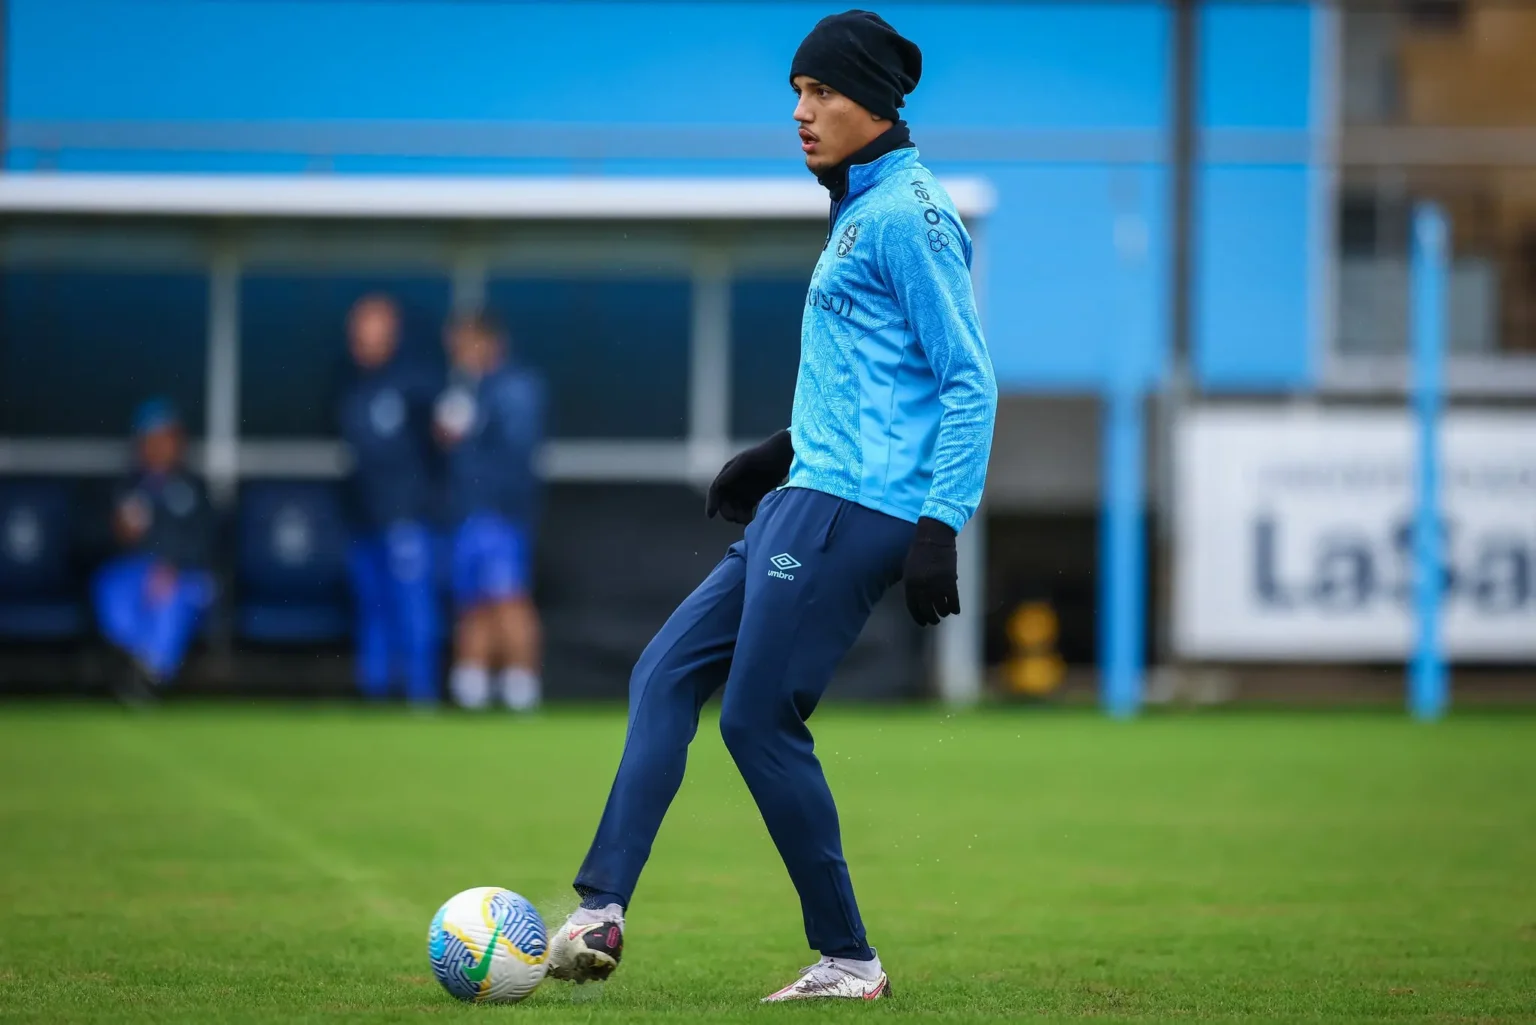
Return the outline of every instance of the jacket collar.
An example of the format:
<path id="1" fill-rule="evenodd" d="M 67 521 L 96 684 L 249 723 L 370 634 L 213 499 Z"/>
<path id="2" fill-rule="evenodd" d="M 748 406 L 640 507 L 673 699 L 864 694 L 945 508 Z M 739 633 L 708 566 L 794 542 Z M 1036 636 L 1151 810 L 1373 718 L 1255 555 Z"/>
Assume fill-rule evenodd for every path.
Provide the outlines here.
<path id="1" fill-rule="evenodd" d="M 911 165 L 918 156 L 905 121 L 898 120 L 889 129 L 838 164 L 817 176 L 819 182 L 827 188 L 833 202 L 837 203 L 865 191 L 888 174 Z"/>

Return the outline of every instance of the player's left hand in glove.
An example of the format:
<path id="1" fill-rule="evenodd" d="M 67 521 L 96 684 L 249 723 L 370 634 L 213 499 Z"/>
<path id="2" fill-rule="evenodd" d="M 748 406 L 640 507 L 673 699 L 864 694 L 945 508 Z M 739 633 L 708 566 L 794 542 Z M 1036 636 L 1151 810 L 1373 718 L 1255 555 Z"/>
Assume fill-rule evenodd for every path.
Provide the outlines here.
<path id="1" fill-rule="evenodd" d="M 706 516 L 712 519 L 717 513 L 729 522 L 745 525 L 751 522 L 761 499 L 786 479 L 794 456 L 793 445 L 789 430 L 782 430 L 758 445 L 744 451 L 727 462 L 709 487 L 706 503 Z"/>
<path id="2" fill-rule="evenodd" d="M 918 625 L 937 625 L 943 616 L 960 613 L 957 582 L 956 532 L 946 524 L 928 517 L 921 517 L 918 522 L 904 566 L 907 608 Z"/>

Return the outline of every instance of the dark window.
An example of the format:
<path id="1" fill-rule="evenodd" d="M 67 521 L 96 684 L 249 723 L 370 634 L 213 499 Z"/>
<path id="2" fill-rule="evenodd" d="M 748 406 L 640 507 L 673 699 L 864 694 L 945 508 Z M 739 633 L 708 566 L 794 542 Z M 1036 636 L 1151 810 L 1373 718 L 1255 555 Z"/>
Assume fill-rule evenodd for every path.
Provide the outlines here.
<path id="1" fill-rule="evenodd" d="M 1410 231 L 1411 212 L 1401 200 L 1386 200 L 1367 188 L 1343 191 L 1340 201 L 1340 248 L 1346 256 L 1405 255 Z"/>
<path id="2" fill-rule="evenodd" d="M 429 359 L 442 361 L 442 329 L 449 310 L 450 286 L 446 279 L 398 276 L 283 276 L 255 274 L 243 279 L 241 290 L 241 370 L 240 393 L 241 434 L 250 438 L 334 436 L 336 392 L 346 366 L 345 329 L 348 310 L 359 297 L 376 291 L 392 296 L 400 306 L 402 317 L 402 346 L 405 351 Z"/>
<path id="3" fill-rule="evenodd" d="M 201 434 L 204 424 L 208 282 L 201 274 L 180 274 L 9 270 L 0 276 L 0 433 L 31 436 L 122 436 L 128 432 L 133 409 L 147 396 L 162 395 L 177 403 L 189 431 Z"/>
<path id="4" fill-rule="evenodd" d="M 801 321 L 808 281 L 797 279 L 745 279 L 732 284 L 732 435 L 739 440 L 753 440 L 789 426 L 799 358 Z"/>
<path id="5" fill-rule="evenodd" d="M 1461 29 L 1465 22 L 1467 13 L 1465 0 L 1407 0 L 1404 8 L 1409 24 L 1417 29 L 1449 31 Z"/>
<path id="6" fill-rule="evenodd" d="M 686 435 L 691 287 L 687 281 L 656 279 L 499 279 L 487 284 L 487 305 L 508 324 L 516 357 L 541 371 L 549 390 L 549 429 L 552 436 L 595 438 L 680 438 Z"/>

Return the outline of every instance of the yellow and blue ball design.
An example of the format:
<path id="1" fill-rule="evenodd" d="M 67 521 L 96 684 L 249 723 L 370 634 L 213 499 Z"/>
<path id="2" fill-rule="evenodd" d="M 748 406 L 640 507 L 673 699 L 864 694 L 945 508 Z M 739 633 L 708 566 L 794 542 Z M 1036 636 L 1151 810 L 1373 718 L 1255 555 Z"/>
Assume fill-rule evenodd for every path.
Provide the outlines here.
<path id="1" fill-rule="evenodd" d="M 454 895 L 439 910 L 429 926 L 428 949 L 433 972 L 442 986 L 456 998 L 470 1002 L 512 1003 L 525 998 L 542 980 L 547 969 L 547 937 L 544 923 L 534 906 L 522 896 L 500 887 L 477 887 Z"/>

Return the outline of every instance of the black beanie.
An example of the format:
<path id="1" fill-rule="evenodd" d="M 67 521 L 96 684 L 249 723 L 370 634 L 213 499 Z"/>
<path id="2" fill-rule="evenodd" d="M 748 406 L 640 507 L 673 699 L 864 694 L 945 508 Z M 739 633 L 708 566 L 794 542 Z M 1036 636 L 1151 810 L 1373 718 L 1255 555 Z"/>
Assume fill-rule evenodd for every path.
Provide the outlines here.
<path id="1" fill-rule="evenodd" d="M 903 37 L 877 14 L 861 10 L 852 10 L 820 20 L 799 46 L 792 61 L 790 79 L 803 74 L 831 87 L 880 117 L 895 121 L 906 96 L 917 86 L 921 73 L 921 53 L 917 45 Z"/>

